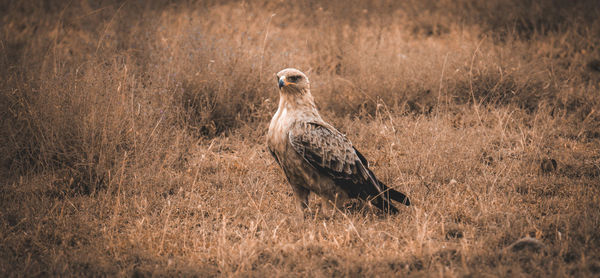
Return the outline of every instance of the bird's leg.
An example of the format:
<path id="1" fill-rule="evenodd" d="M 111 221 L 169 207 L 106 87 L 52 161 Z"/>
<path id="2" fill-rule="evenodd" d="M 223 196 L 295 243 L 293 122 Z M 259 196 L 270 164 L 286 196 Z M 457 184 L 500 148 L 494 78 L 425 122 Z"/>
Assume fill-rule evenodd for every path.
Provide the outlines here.
<path id="1" fill-rule="evenodd" d="M 293 190 L 297 201 L 297 206 L 299 210 L 301 215 L 305 218 L 307 218 L 308 210 L 308 198 L 310 191 L 302 186 L 298 186 L 292 185 Z"/>
<path id="2" fill-rule="evenodd" d="M 321 199 L 321 203 L 322 213 L 328 217 L 332 217 L 335 213 L 334 203 L 336 203 L 330 199 L 326 197 L 322 197 Z"/>
<path id="3" fill-rule="evenodd" d="M 344 211 L 343 200 L 343 198 L 337 193 L 333 194 L 326 194 L 328 195 L 322 197 L 322 201 L 323 213 L 328 213 L 328 217 L 333 217 L 338 210 L 340 211 Z"/>

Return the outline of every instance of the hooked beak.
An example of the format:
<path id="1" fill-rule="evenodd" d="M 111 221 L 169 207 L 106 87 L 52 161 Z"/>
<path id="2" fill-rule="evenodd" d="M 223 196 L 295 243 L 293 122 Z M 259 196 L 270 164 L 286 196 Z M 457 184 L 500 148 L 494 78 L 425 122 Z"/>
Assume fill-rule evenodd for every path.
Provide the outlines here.
<path id="1" fill-rule="evenodd" d="M 279 89 L 280 89 L 285 86 L 289 84 L 285 79 L 286 79 L 285 76 L 281 76 L 283 77 L 280 77 L 278 83 Z"/>

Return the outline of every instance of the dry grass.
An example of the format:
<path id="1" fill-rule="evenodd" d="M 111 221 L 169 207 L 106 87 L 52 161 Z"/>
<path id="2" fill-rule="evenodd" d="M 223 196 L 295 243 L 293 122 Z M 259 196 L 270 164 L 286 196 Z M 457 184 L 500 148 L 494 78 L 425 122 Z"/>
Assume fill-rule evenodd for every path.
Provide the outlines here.
<path id="1" fill-rule="evenodd" d="M 600 272 L 600 136 L 600 6 L 594 1 L 393 1 L 267 2 L 237 3 L 136 1 L 7 2 L 1 3 L 0 62 L 1 175 L 0 268 L 1 276 L 71 275 L 174 276 L 371 276 L 410 275 L 445 276 L 597 276 Z M 264 147 L 264 135 L 278 97 L 273 73 L 285 67 L 296 67 L 308 73 L 317 102 L 326 118 L 345 133 L 370 160 L 377 175 L 387 183 L 409 194 L 414 205 L 391 217 L 352 212 L 301 220 L 296 215 L 290 188 Z M 555 159 L 557 168 L 541 164 Z"/>

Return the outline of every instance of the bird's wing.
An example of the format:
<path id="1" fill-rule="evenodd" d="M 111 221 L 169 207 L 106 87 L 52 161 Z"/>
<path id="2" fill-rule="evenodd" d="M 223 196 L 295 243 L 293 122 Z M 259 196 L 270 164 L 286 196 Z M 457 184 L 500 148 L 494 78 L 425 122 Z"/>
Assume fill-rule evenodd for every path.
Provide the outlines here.
<path id="1" fill-rule="evenodd" d="M 343 180 L 348 181 L 353 184 L 352 188 L 343 188 L 351 191 L 359 190 L 369 194 L 382 192 L 378 182 L 368 169 L 366 159 L 354 149 L 351 142 L 342 134 L 338 131 L 323 124 L 312 122 L 296 122 L 289 131 L 289 141 L 295 151 L 308 163 L 318 170 L 325 173 L 330 176 L 335 180 Z M 356 188 L 356 185 L 363 185 L 362 188 Z M 349 184 L 345 182 L 341 184 Z"/>
<path id="2" fill-rule="evenodd" d="M 352 197 L 358 197 L 364 199 L 374 199 L 375 205 L 386 211 L 397 212 L 396 208 L 390 203 L 390 198 L 405 205 L 410 205 L 410 201 L 406 195 L 391 188 L 379 181 L 368 167 L 368 163 L 364 156 L 353 147 L 351 142 L 341 133 L 328 125 L 312 122 L 296 122 L 289 131 L 289 142 L 293 148 L 303 159 L 317 170 L 330 176 L 335 182 L 339 186 Z"/>

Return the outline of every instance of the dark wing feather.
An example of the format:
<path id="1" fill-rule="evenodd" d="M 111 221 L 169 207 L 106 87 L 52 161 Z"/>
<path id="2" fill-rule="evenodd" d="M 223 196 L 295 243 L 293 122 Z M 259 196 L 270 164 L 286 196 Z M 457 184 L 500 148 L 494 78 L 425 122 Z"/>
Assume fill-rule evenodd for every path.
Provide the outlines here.
<path id="1" fill-rule="evenodd" d="M 390 193 L 395 190 L 387 188 L 384 184 L 379 182 L 368 168 L 368 162 L 352 145 L 346 137 L 336 130 L 328 127 L 324 125 L 312 122 L 297 122 L 290 130 L 289 136 L 290 142 L 294 150 L 304 158 L 304 160 L 316 169 L 323 172 L 332 177 L 336 184 L 346 191 L 350 197 L 365 199 L 373 199 L 375 205 L 386 211 L 396 212 L 398 210 L 389 203 Z"/>
<path id="2" fill-rule="evenodd" d="M 316 123 L 310 122 L 296 122 L 289 132 L 289 141 L 295 151 L 299 154 L 310 164 L 314 167 L 325 172 L 334 178 L 361 181 L 366 180 L 367 176 L 365 171 L 361 171 L 363 166 L 351 143 L 347 138 L 337 131 Z"/>

